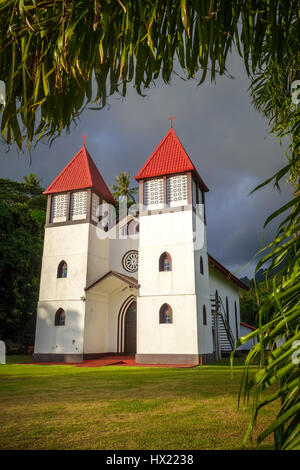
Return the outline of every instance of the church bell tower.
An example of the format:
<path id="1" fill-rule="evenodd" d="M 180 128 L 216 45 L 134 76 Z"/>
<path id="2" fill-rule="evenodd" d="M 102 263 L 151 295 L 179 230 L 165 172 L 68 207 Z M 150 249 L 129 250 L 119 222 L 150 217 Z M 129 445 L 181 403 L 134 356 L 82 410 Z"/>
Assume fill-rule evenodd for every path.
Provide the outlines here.
<path id="1" fill-rule="evenodd" d="M 182 145 L 173 129 L 171 117 L 171 128 L 135 177 L 139 184 L 140 210 L 139 266 L 138 281 L 140 286 L 137 304 L 137 350 L 136 359 L 137 363 L 199 364 L 200 356 L 207 362 L 213 355 L 213 346 L 210 308 L 208 262 L 206 238 L 205 195 L 208 189 Z"/>
<path id="2" fill-rule="evenodd" d="M 98 241 L 96 235 L 96 229 L 98 221 L 97 208 L 102 202 L 115 203 L 114 199 L 85 146 L 84 145 L 44 192 L 47 196 L 47 207 L 43 255 L 35 341 L 34 360 L 38 362 L 58 361 L 73 362 L 81 361 L 86 351 L 86 331 L 87 303 L 85 299 L 85 288 L 108 270 L 108 248 L 107 243 Z M 96 335 L 98 325 L 94 322 L 93 327 L 88 336 Z"/>

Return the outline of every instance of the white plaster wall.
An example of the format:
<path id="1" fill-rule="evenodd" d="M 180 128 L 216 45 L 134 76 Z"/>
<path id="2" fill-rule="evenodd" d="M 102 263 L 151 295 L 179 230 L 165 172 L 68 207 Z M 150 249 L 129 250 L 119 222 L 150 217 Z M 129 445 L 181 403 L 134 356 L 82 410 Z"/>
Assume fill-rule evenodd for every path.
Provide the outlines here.
<path id="1" fill-rule="evenodd" d="M 93 224 L 86 224 L 89 226 L 88 241 L 88 252 L 87 275 L 86 286 L 88 287 L 96 281 L 103 276 L 111 269 L 109 265 L 109 242 L 108 238 L 102 239 L 97 236 L 97 227 Z"/>
<path id="2" fill-rule="evenodd" d="M 170 296 L 166 295 L 164 296 L 138 297 L 137 320 L 137 354 L 198 354 L 197 330 L 196 301 L 196 295 L 176 295 Z M 173 313 L 173 324 L 159 324 L 159 309 L 163 303 L 167 303 L 172 307 Z"/>
<path id="3" fill-rule="evenodd" d="M 248 351 L 257 343 L 257 339 L 255 338 L 252 339 L 238 348 L 238 350 L 247 351 Z M 240 337 L 245 336 L 253 332 L 253 330 L 241 324 L 240 325 Z"/>
<path id="4" fill-rule="evenodd" d="M 86 285 L 87 261 L 89 230 L 89 223 L 78 224 L 55 227 L 50 227 L 45 229 L 44 247 L 42 264 L 39 301 L 55 300 L 59 304 L 61 300 L 76 300 L 83 296 Z M 67 261 L 68 271 L 67 278 L 57 279 L 57 270 L 59 263 L 63 260 Z"/>
<path id="5" fill-rule="evenodd" d="M 138 272 L 129 272 L 124 269 L 122 263 L 123 256 L 130 250 L 139 250 L 139 239 L 125 238 L 127 239 L 116 239 L 110 240 L 109 249 L 109 262 L 110 270 L 117 271 L 131 277 L 138 278 Z"/>
<path id="6" fill-rule="evenodd" d="M 206 296 L 203 300 L 202 296 L 197 296 L 197 320 L 198 342 L 198 348 L 199 354 L 210 354 L 214 353 L 213 348 L 212 325 L 210 304 Z M 207 324 L 204 326 L 203 319 L 203 305 L 206 305 Z"/>
<path id="7" fill-rule="evenodd" d="M 183 211 L 167 212 L 165 213 L 141 216 L 140 219 L 140 247 L 151 246 L 158 244 L 168 243 L 175 243 L 173 244 L 192 242 L 193 236 L 191 228 L 193 223 L 192 212 L 191 210 L 185 210 Z"/>
<path id="8" fill-rule="evenodd" d="M 199 237 L 195 239 L 194 249 L 195 280 L 197 300 L 197 320 L 198 342 L 198 346 L 199 354 L 212 354 L 213 352 L 212 323 L 210 301 L 209 278 L 209 271 L 207 251 L 206 232 L 206 227 L 203 220 L 193 213 L 194 222 L 193 225 L 195 230 L 200 231 Z M 206 310 L 207 324 L 204 326 L 203 317 L 203 307 L 205 304 Z M 200 259 L 201 255 L 203 260 L 203 275 L 200 271 Z"/>
<path id="9" fill-rule="evenodd" d="M 122 263 L 122 259 L 125 253 L 130 250 L 138 250 L 140 240 L 131 238 L 120 238 L 119 229 L 119 225 L 116 226 L 116 230 L 112 229 L 110 232 L 106 232 L 106 238 L 99 238 L 97 235 L 97 227 L 90 223 L 89 234 L 88 267 L 87 274 L 87 284 L 88 286 L 92 284 L 111 270 L 114 270 L 133 277 L 137 277 L 137 273 L 130 273 L 123 268 Z"/>
<path id="10" fill-rule="evenodd" d="M 210 278 L 209 282 L 210 286 L 210 294 L 215 296 L 215 291 L 218 290 L 218 293 L 221 298 L 225 310 L 226 312 L 226 296 L 228 296 L 229 314 L 229 321 L 232 332 L 235 339 L 240 336 L 240 319 L 239 296 L 239 288 L 233 281 L 226 278 L 226 275 L 217 270 L 217 268 L 213 268 L 210 264 L 209 268 Z M 238 337 L 237 335 L 235 317 L 235 308 L 234 304 L 236 300 L 237 311 Z"/>
<path id="11" fill-rule="evenodd" d="M 38 308 L 36 331 L 35 353 L 93 353 L 117 351 L 117 318 L 122 303 L 129 294 L 127 286 L 110 296 L 101 295 L 84 291 L 85 287 L 90 285 L 111 270 L 115 270 L 128 275 L 137 276 L 137 273 L 130 274 L 122 268 L 122 257 L 129 249 L 138 249 L 138 240 L 127 239 L 117 240 L 102 239 L 97 236 L 97 226 L 87 223 L 78 224 L 46 228 L 42 266 L 40 292 L 40 300 Z M 67 318 L 65 326 L 54 326 L 54 316 L 58 308 L 64 308 Z M 57 268 L 62 259 L 68 263 L 68 273 L 67 278 L 57 279 Z M 80 299 L 85 296 L 85 303 Z"/>
<path id="12" fill-rule="evenodd" d="M 119 311 L 123 302 L 130 294 L 132 290 L 124 284 L 122 290 L 118 289 L 110 295 L 103 295 L 95 294 L 93 290 L 86 292 L 86 307 L 84 337 L 84 353 L 117 352 L 117 321 Z M 137 273 L 130 273 L 124 270 L 122 266 L 122 258 L 127 251 L 134 249 L 138 249 L 138 240 L 129 238 L 123 239 L 119 239 L 118 226 L 116 228 L 116 239 L 107 237 L 113 233 L 108 233 L 106 238 L 99 238 L 97 228 L 94 224 L 89 224 L 89 243 L 87 273 L 87 286 L 92 284 L 110 271 L 113 270 L 126 274 L 133 277 L 137 277 Z"/>
<path id="13" fill-rule="evenodd" d="M 108 351 L 108 312 L 109 308 L 107 296 L 95 294 L 91 292 L 87 292 L 86 297 L 86 306 L 84 328 L 84 346 L 83 353 L 104 353 Z"/>
<path id="14" fill-rule="evenodd" d="M 191 210 L 187 210 L 140 217 L 139 279 L 140 286 L 138 299 L 137 320 L 138 335 L 137 354 L 198 354 L 197 325 L 197 304 L 194 269 L 193 217 Z M 171 306 L 173 313 L 173 324 L 159 324 L 159 310 L 163 303 L 167 303 Z M 172 256 L 172 271 L 159 272 L 159 259 L 161 254 L 166 251 Z"/>
<path id="15" fill-rule="evenodd" d="M 71 353 L 78 354 L 83 352 L 83 340 L 85 305 L 82 299 L 85 295 L 88 253 L 89 223 L 67 225 L 56 227 L 50 227 L 45 229 L 44 247 L 42 264 L 39 301 L 37 315 L 35 346 L 35 353 Z M 59 308 L 64 308 L 66 316 L 66 322 L 64 326 L 54 326 L 55 314 Z M 57 278 L 57 270 L 59 263 L 63 260 L 67 261 L 68 269 L 67 278 Z"/>
<path id="16" fill-rule="evenodd" d="M 59 304 L 55 301 L 40 301 L 38 305 L 38 310 L 36 330 L 37 332 L 35 342 L 35 354 L 40 353 L 64 353 L 81 354 L 83 351 L 83 336 L 85 303 L 81 300 L 69 301 L 60 301 Z M 66 318 L 65 326 L 54 326 L 56 310 L 60 307 L 65 310 Z"/>
<path id="17" fill-rule="evenodd" d="M 187 294 L 195 294 L 194 265 L 194 253 L 192 227 L 192 211 L 179 211 L 172 213 L 166 213 L 140 217 L 140 236 L 139 259 L 139 273 L 138 278 L 140 286 L 140 296 L 150 295 Z M 159 259 L 161 254 L 166 251 L 172 256 L 172 271 L 164 272 L 159 272 Z"/>

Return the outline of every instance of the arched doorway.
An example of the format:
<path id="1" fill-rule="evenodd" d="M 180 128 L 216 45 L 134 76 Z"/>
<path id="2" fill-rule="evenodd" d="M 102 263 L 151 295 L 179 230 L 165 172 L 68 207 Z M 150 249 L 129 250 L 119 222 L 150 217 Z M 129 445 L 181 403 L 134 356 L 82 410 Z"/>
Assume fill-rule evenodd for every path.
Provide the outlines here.
<path id="1" fill-rule="evenodd" d="M 124 352 L 128 354 L 136 354 L 137 334 L 136 311 L 136 301 L 133 301 L 128 307 L 125 316 L 125 326 L 124 330 L 125 335 L 124 342 Z"/>

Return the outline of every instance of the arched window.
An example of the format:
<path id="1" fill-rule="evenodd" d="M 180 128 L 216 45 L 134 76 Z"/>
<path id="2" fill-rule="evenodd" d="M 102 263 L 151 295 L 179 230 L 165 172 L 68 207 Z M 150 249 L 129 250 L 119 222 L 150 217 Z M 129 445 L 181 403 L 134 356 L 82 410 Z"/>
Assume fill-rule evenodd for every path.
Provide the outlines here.
<path id="1" fill-rule="evenodd" d="M 203 305 L 203 325 L 207 325 L 207 320 L 206 307 L 207 306 Z"/>
<path id="2" fill-rule="evenodd" d="M 57 272 L 57 278 L 66 278 L 67 276 L 67 264 L 64 260 L 59 263 L 59 264 Z"/>
<path id="3" fill-rule="evenodd" d="M 201 255 L 200 258 L 200 273 L 203 274 L 204 274 L 203 261 L 203 259 Z"/>
<path id="4" fill-rule="evenodd" d="M 65 321 L 66 317 L 64 309 L 60 308 L 56 311 L 55 318 L 55 326 L 63 326 L 65 325 Z"/>
<path id="5" fill-rule="evenodd" d="M 163 253 L 162 253 L 159 259 L 159 271 L 171 271 L 172 269 L 172 260 L 170 255 L 166 252 L 165 252 Z"/>
<path id="6" fill-rule="evenodd" d="M 159 312 L 159 321 L 164 324 L 167 323 L 173 323 L 173 316 L 172 309 L 169 304 L 166 303 L 162 305 Z"/>
<path id="7" fill-rule="evenodd" d="M 228 298 L 226 295 L 226 317 L 228 324 L 229 322 L 229 309 Z"/>

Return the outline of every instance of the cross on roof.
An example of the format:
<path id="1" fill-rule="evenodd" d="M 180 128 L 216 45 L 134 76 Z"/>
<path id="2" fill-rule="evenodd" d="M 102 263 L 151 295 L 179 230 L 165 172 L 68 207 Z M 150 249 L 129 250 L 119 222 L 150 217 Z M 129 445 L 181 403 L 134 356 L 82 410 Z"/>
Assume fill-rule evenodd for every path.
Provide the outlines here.
<path id="1" fill-rule="evenodd" d="M 85 145 L 87 134 L 85 134 L 82 136 L 84 140 L 84 147 Z"/>
<path id="2" fill-rule="evenodd" d="M 168 118 L 171 122 L 171 128 L 173 128 L 173 119 L 177 117 L 173 116 L 172 117 L 172 113 L 171 116 Z"/>

